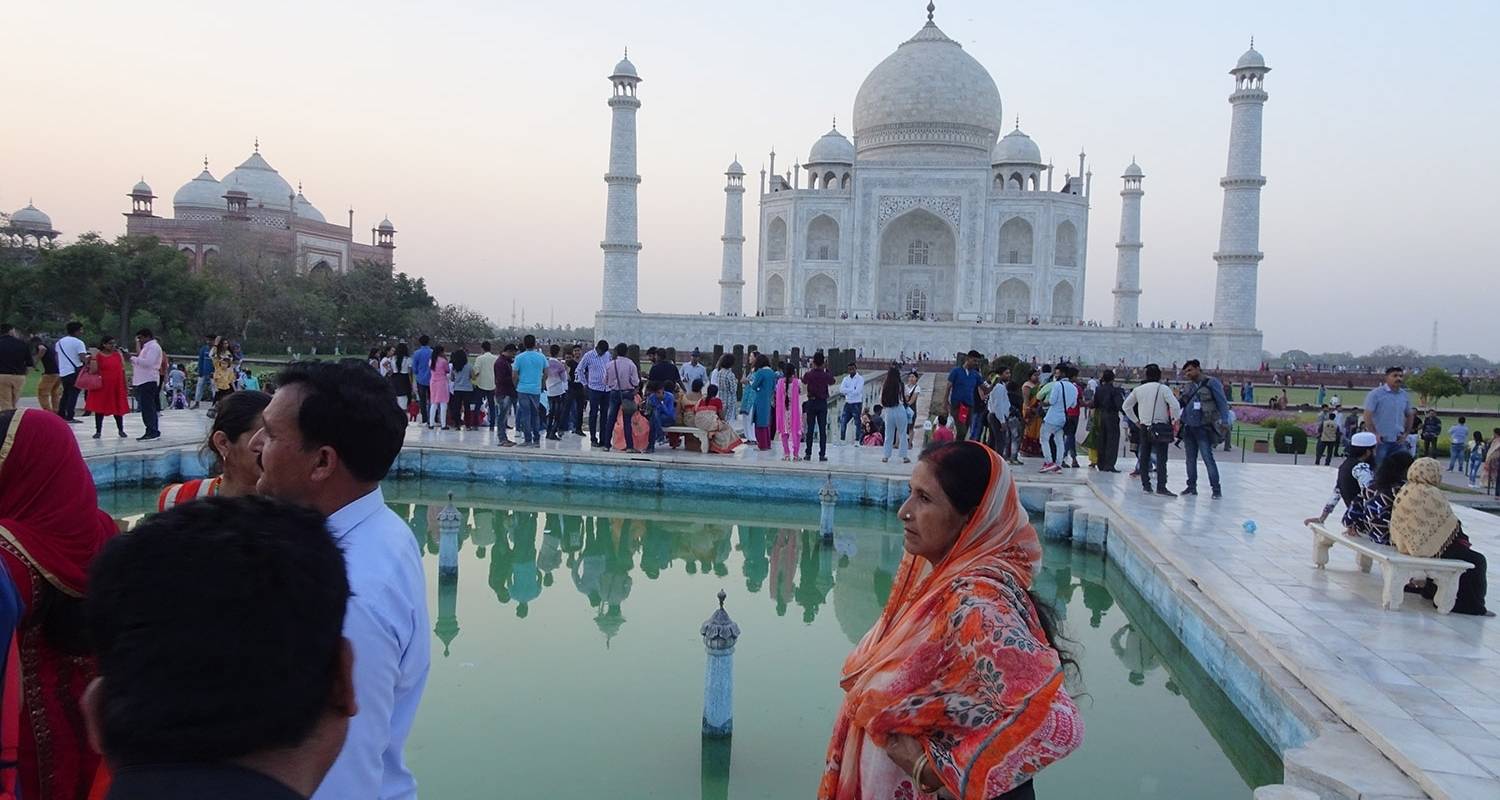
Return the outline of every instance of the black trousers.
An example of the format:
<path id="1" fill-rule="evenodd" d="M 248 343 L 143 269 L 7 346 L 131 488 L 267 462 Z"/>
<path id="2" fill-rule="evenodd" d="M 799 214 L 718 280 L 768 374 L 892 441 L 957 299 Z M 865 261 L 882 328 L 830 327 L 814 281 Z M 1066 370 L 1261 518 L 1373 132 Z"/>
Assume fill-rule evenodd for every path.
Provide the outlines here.
<path id="1" fill-rule="evenodd" d="M 816 428 L 818 433 L 820 457 L 826 456 L 828 433 L 828 401 L 824 399 L 810 399 L 806 401 L 805 450 L 806 456 L 810 458 L 813 445 L 813 433 Z"/>
<path id="2" fill-rule="evenodd" d="M 1102 470 L 1115 470 L 1120 447 L 1120 421 L 1117 413 L 1100 413 L 1100 427 L 1097 432 L 1098 442 L 1097 450 L 1099 458 L 1098 468 Z"/>
<path id="3" fill-rule="evenodd" d="M 60 405 L 59 412 L 62 417 L 69 420 L 75 419 L 77 402 L 81 392 L 76 387 L 77 371 L 62 378 L 63 392 Z"/>
<path id="4" fill-rule="evenodd" d="M 1315 464 L 1331 465 L 1332 458 L 1335 456 L 1338 448 L 1338 442 L 1326 442 L 1318 440 L 1315 456 Z"/>
<path id="5" fill-rule="evenodd" d="M 154 381 L 135 386 L 137 405 L 146 431 L 145 435 L 153 436 L 159 434 L 158 421 L 160 409 L 160 398 L 159 383 Z"/>
<path id="6" fill-rule="evenodd" d="M 1462 560 L 1474 564 L 1474 568 L 1465 571 L 1459 575 L 1459 586 L 1453 612 L 1472 615 L 1482 615 L 1486 612 L 1487 575 L 1486 577 L 1487 563 L 1485 556 L 1467 545 L 1454 542 L 1439 557 L 1446 559 Z"/>
<path id="7" fill-rule="evenodd" d="M 1147 490 L 1151 490 L 1151 469 L 1153 457 L 1155 462 L 1156 486 L 1158 490 L 1166 488 L 1166 468 L 1169 444 L 1165 442 L 1158 443 L 1153 441 L 1149 428 L 1142 426 L 1140 430 L 1142 440 L 1139 446 L 1138 468 L 1143 485 Z"/>

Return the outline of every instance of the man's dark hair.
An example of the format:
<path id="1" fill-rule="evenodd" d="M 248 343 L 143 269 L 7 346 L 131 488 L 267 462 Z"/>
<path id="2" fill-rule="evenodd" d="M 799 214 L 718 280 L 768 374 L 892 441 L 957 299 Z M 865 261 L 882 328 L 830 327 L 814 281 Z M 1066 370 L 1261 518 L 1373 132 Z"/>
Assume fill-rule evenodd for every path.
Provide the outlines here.
<path id="1" fill-rule="evenodd" d="M 823 352 L 817 352 L 812 357 L 812 363 L 817 366 L 821 367 L 825 362 L 825 358 Z"/>
<path id="2" fill-rule="evenodd" d="M 654 393 L 662 389 L 662 383 L 655 381 L 648 381 L 647 388 L 647 393 Z"/>
<path id="3" fill-rule="evenodd" d="M 136 332 L 136 336 L 148 339 L 154 338 L 153 331 L 149 328 L 143 327 Z"/>
<path id="4" fill-rule="evenodd" d="M 1146 382 L 1160 381 L 1162 376 L 1161 367 L 1155 363 L 1150 363 L 1145 366 L 1144 371 Z"/>
<path id="5" fill-rule="evenodd" d="M 319 512 L 262 496 L 204 498 L 147 518 L 132 533 L 112 539 L 92 565 L 86 610 L 102 678 L 100 725 L 105 752 L 115 765 L 218 762 L 303 743 L 326 711 L 339 676 L 343 620 L 350 591 L 344 561 Z"/>
<path id="6" fill-rule="evenodd" d="M 626 357 L 629 351 L 629 347 L 625 342 L 620 342 L 616 347 L 615 352 L 617 357 Z"/>
<path id="7" fill-rule="evenodd" d="M 487 353 L 491 351 L 492 346 L 490 342 L 486 340 L 487 341 L 482 341 L 480 346 L 483 352 Z"/>
<path id="8" fill-rule="evenodd" d="M 609 347 L 608 341 L 604 339 L 600 339 L 596 344 L 596 349 L 603 351 L 608 351 Z"/>
<path id="9" fill-rule="evenodd" d="M 560 354 L 561 350 L 561 346 L 555 343 L 550 346 L 549 350 L 549 354 L 554 357 L 556 357 Z"/>
<path id="10" fill-rule="evenodd" d="M 979 351 L 975 350 L 969 350 L 965 357 L 978 359 L 983 360 L 983 355 Z"/>
<path id="11" fill-rule="evenodd" d="M 502 352 L 507 353 L 512 353 L 516 351 L 517 347 L 516 343 L 512 342 L 507 342 L 502 349 Z"/>
<path id="12" fill-rule="evenodd" d="M 217 335 L 212 333 L 206 333 L 202 335 L 204 339 L 211 341 L 217 338 Z"/>
<path id="13" fill-rule="evenodd" d="M 1385 369 L 1384 375 L 1388 376 L 1396 372 L 1404 372 L 1404 368 L 1400 366 L 1390 366 Z"/>
<path id="14" fill-rule="evenodd" d="M 13 326 L 8 322 L 0 322 L 0 333 L 7 333 L 11 330 Z"/>
<path id="15" fill-rule="evenodd" d="M 1101 375 L 1101 381 L 1106 383 L 1113 382 L 1115 378 L 1115 372 L 1111 369 L 1105 369 Z"/>
<path id="16" fill-rule="evenodd" d="M 1182 367 L 1183 371 L 1190 367 L 1202 369 L 1199 359 L 1189 359 L 1183 363 Z"/>
<path id="17" fill-rule="evenodd" d="M 75 320 L 67 323 L 66 328 L 66 335 L 75 336 L 82 331 L 84 325 L 80 322 Z"/>
<path id="18" fill-rule="evenodd" d="M 305 393 L 298 414 L 298 427 L 307 449 L 325 445 L 333 448 L 354 477 L 363 482 L 379 481 L 385 477 L 401 449 L 406 429 L 406 417 L 393 401 L 389 384 L 369 363 L 353 359 L 336 362 L 294 362 L 280 373 L 276 384 L 283 389 L 298 384 L 303 385 Z"/>
<path id="19" fill-rule="evenodd" d="M 1466 417 L 1462 416 L 1461 415 L 1458 419 L 1458 424 L 1466 424 Z"/>
<path id="20" fill-rule="evenodd" d="M 430 337 L 424 334 L 418 337 L 418 341 L 420 346 L 427 346 L 430 342 Z"/>
<path id="21" fill-rule="evenodd" d="M 526 350 L 530 350 L 536 348 L 536 337 L 532 334 L 526 334 L 523 338 L 523 345 Z"/>

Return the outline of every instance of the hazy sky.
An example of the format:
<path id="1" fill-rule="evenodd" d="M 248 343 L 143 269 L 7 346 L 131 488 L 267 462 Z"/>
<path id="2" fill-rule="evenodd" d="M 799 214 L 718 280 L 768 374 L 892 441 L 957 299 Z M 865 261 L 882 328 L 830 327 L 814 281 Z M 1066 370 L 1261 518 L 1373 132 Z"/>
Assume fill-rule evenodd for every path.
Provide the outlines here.
<path id="1" fill-rule="evenodd" d="M 611 69 L 627 44 L 640 73 L 640 300 L 643 311 L 702 312 L 717 309 L 725 165 L 738 153 L 752 187 L 773 144 L 781 167 L 804 155 L 835 114 L 847 134 L 855 92 L 868 71 L 922 25 L 925 2 L 888 0 L 849 2 L 386 2 L 130 3 L 53 1 L 9 6 L 0 33 L 10 99 L 0 131 L 0 208 L 15 210 L 32 197 L 69 239 L 85 229 L 121 234 L 129 187 L 144 174 L 169 214 L 171 193 L 197 173 L 205 153 L 219 178 L 245 158 L 258 135 L 263 155 L 335 223 L 354 205 L 359 239 L 387 212 L 397 227 L 397 268 L 424 277 L 442 301 L 466 303 L 504 323 L 515 300 L 531 320 L 588 323 L 599 305 Z M 1062 174 L 1086 148 L 1094 173 L 1085 314 L 1106 321 L 1111 316 L 1121 171 L 1134 155 L 1145 170 L 1141 317 L 1195 320 L 1211 317 L 1222 176 L 1225 170 L 1233 65 L 1252 35 L 1268 63 L 1259 323 L 1268 349 L 1369 349 L 1391 342 L 1428 350 L 1433 320 L 1441 319 L 1439 350 L 1500 357 L 1497 293 L 1500 157 L 1496 153 L 1499 2 L 1142 2 L 943 0 L 936 22 L 990 70 L 1000 88 L 1008 130 L 1015 114 Z M 746 298 L 753 303 L 757 213 L 753 187 L 746 199 Z"/>

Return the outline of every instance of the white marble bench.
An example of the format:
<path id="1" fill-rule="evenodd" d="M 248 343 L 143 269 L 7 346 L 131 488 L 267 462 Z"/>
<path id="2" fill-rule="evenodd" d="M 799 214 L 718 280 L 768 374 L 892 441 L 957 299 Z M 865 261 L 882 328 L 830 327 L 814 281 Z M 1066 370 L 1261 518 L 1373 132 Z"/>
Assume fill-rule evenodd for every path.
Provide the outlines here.
<path id="1" fill-rule="evenodd" d="M 1340 544 L 1354 551 L 1361 572 L 1369 573 L 1375 561 L 1381 562 L 1383 582 L 1382 606 L 1388 610 L 1400 609 L 1404 598 L 1404 588 L 1410 581 L 1431 579 L 1438 587 L 1434 602 L 1439 613 L 1448 614 L 1455 603 L 1460 573 L 1474 566 L 1468 562 L 1459 560 L 1426 558 L 1404 555 L 1391 546 L 1377 544 L 1363 537 L 1353 537 L 1315 523 L 1308 523 L 1313 535 L 1315 567 L 1321 569 L 1326 566 L 1332 545 Z"/>
<path id="2" fill-rule="evenodd" d="M 664 433 L 673 434 L 678 434 L 684 436 L 684 448 L 686 449 L 690 441 L 693 440 L 687 437 L 695 437 L 699 443 L 700 451 L 706 455 L 709 451 L 708 436 L 703 429 L 693 426 L 670 426 L 663 429 Z"/>

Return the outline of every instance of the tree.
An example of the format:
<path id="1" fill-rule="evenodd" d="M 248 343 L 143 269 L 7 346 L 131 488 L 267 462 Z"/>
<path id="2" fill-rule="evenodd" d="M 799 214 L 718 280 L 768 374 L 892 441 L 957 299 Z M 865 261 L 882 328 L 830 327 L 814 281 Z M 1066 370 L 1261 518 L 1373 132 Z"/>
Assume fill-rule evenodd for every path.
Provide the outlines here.
<path id="1" fill-rule="evenodd" d="M 1407 386 L 1418 393 L 1423 405 L 1448 397 L 1464 394 L 1464 387 L 1457 378 L 1440 367 L 1429 367 L 1407 380 Z"/>
<path id="2" fill-rule="evenodd" d="M 461 346 L 474 344 L 480 341 L 493 337 L 495 331 L 493 323 L 481 313 L 462 305 L 446 305 L 439 310 L 433 334 L 440 340 L 455 343 Z"/>

